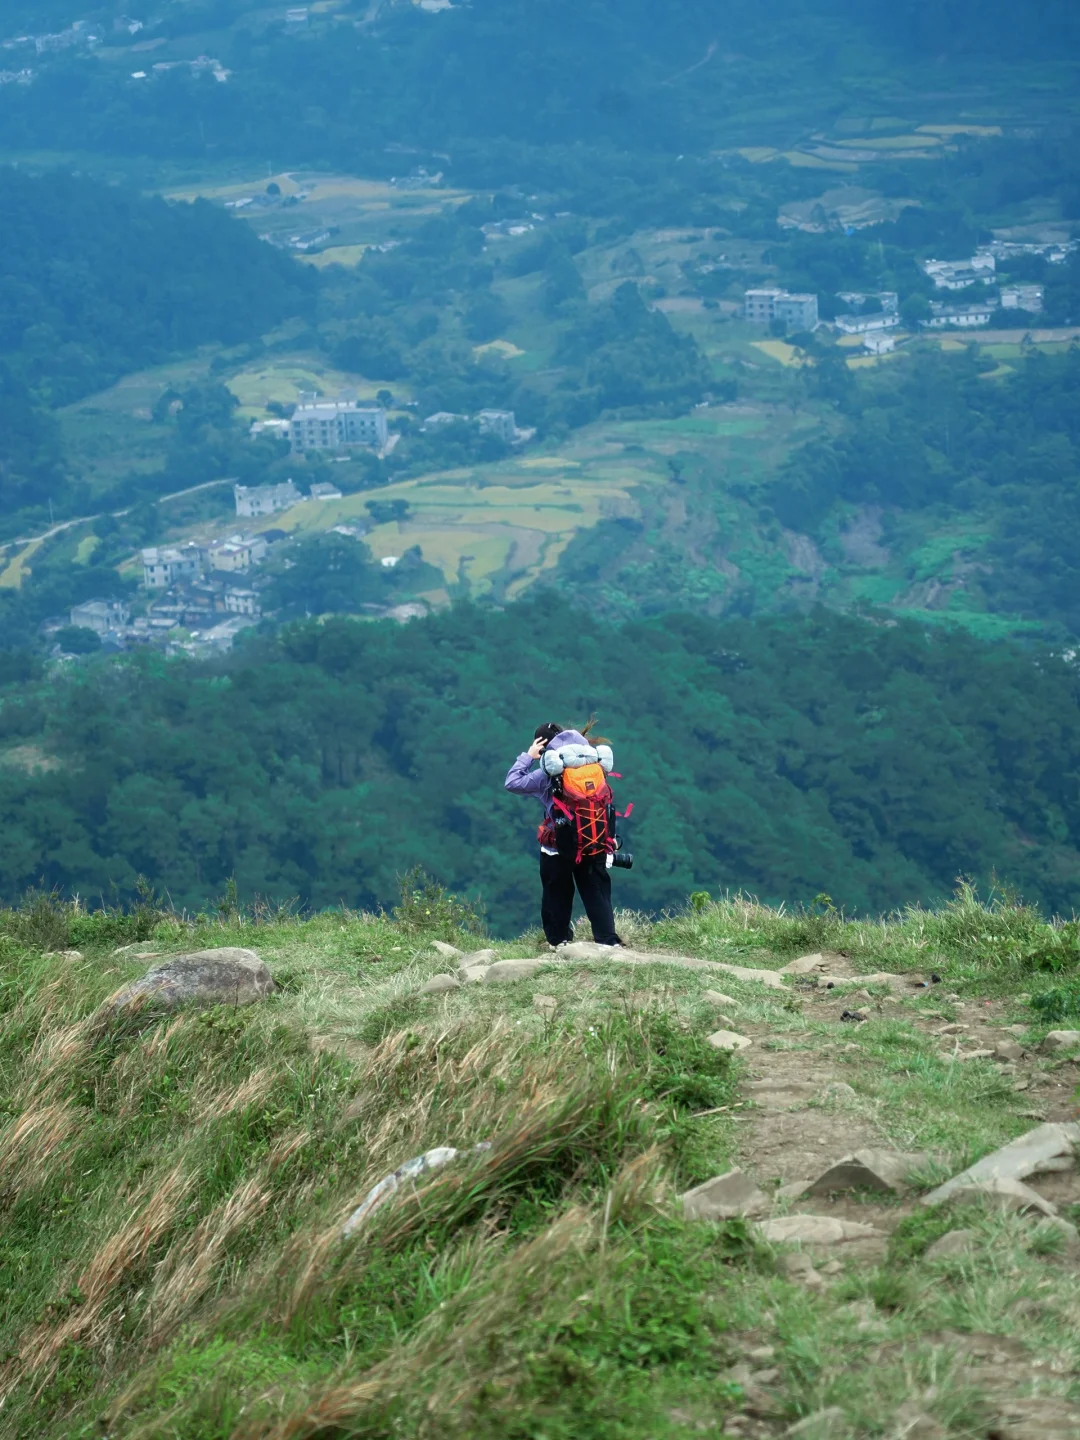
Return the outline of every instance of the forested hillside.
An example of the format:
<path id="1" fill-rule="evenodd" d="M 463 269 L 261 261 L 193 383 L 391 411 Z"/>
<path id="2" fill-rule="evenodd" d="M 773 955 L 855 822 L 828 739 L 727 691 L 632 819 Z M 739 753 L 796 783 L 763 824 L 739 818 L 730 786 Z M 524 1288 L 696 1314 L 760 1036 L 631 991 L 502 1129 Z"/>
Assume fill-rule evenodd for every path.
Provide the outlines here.
<path id="1" fill-rule="evenodd" d="M 456 889 L 483 897 L 499 930 L 518 930 L 534 913 L 536 806 L 503 794 L 504 771 L 542 720 L 581 723 L 594 707 L 616 747 L 623 799 L 636 803 L 626 838 L 637 859 L 633 873 L 616 876 L 620 903 L 658 910 L 692 889 L 744 888 L 791 903 L 828 893 L 837 904 L 866 910 L 949 894 L 958 875 L 1012 881 L 1032 899 L 1068 911 L 1080 901 L 1080 683 L 1071 663 L 907 625 L 882 626 L 822 613 L 809 620 L 723 623 L 675 615 L 618 629 L 580 624 L 581 616 L 550 596 L 497 614 L 467 606 L 402 628 L 330 619 L 254 639 L 226 661 L 204 665 L 132 657 L 8 691 L 0 716 L 0 871 L 9 897 L 35 882 L 96 894 L 130 894 L 140 873 L 182 905 L 201 905 L 234 877 L 242 895 L 294 896 L 315 906 L 390 904 L 400 875 L 419 863 Z"/>
<path id="2" fill-rule="evenodd" d="M 1080 349 L 1074 347 L 1058 361 L 1032 350 L 1021 367 L 998 383 L 988 383 L 989 364 L 973 349 L 964 358 L 926 349 L 912 364 L 888 369 L 860 388 L 842 366 L 826 363 L 838 405 L 848 421 L 836 435 L 816 439 L 794 455 L 771 489 L 778 518 L 795 529 L 813 531 L 827 543 L 845 504 L 884 506 L 893 539 L 898 539 L 912 516 L 934 515 L 954 519 L 957 566 L 966 569 L 971 595 L 991 610 L 1049 622 L 1065 635 L 1080 632 L 1080 564 L 1074 540 L 1080 521 Z"/>
<path id="3" fill-rule="evenodd" d="M 1063 0 L 1044 0 L 1023 10 L 1001 3 L 988 10 L 963 0 L 941 7 L 788 0 L 764 10 L 746 0 L 725 7 L 721 19 L 710 0 L 581 3 L 577 0 L 489 0 L 431 16 L 409 4 L 356 1 L 319 9 L 306 33 L 287 33 L 283 15 L 244 2 L 195 4 L 174 0 L 153 17 L 145 34 L 161 41 L 198 37 L 232 71 L 228 85 L 183 68 L 155 78 L 151 87 L 131 82 L 131 67 L 83 63 L 77 56 L 48 67 L 32 87 L 10 87 L 0 104 L 10 142 L 176 158 L 213 150 L 242 156 L 273 152 L 286 163 L 387 165 L 386 144 L 446 152 L 472 183 L 488 183 L 516 165 L 538 177 L 581 172 L 593 150 L 618 165 L 617 157 L 636 154 L 635 163 L 618 166 L 625 181 L 664 174 L 644 157 L 706 152 L 727 133 L 729 143 L 755 143 L 749 126 L 765 124 L 781 134 L 796 114 L 786 106 L 797 96 L 803 105 L 802 122 L 834 113 L 838 93 L 853 95 L 874 79 L 888 83 L 906 66 L 917 76 L 927 51 L 957 68 L 1005 61 L 1061 59 L 1078 41 L 1075 8 Z M 117 10 L 92 6 L 110 28 Z M 23 24 L 49 12 L 27 6 Z"/>
<path id="4" fill-rule="evenodd" d="M 87 501 L 65 462 L 52 408 L 109 385 L 121 375 L 211 342 L 227 346 L 255 339 L 286 317 L 312 311 L 315 277 L 208 203 L 169 204 L 160 198 L 66 174 L 32 176 L 8 168 L 0 172 L 0 196 L 5 220 L 0 233 L 0 517 L 10 526 L 33 523 L 33 509 L 45 514 L 48 500 L 60 518 Z"/>

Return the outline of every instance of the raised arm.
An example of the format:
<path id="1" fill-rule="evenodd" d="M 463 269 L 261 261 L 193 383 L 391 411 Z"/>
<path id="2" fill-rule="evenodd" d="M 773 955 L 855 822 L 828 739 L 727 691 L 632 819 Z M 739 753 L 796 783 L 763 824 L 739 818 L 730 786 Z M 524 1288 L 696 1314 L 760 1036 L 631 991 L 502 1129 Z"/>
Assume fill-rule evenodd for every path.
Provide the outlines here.
<path id="1" fill-rule="evenodd" d="M 527 752 L 523 752 L 517 758 L 508 771 L 505 782 L 505 789 L 509 792 L 543 797 L 547 790 L 549 783 L 548 778 L 541 769 L 532 770 L 534 760 Z"/>

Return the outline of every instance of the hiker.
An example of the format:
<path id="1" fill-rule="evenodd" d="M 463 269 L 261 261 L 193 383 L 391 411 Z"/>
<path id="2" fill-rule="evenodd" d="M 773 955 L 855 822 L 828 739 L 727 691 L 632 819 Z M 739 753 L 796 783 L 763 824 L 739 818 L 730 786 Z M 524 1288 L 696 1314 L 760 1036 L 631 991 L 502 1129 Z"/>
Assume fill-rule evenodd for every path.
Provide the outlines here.
<path id="1" fill-rule="evenodd" d="M 549 765 L 563 769 L 559 757 L 565 755 L 573 766 L 591 758 L 599 773 L 599 755 L 604 755 L 607 770 L 611 769 L 610 750 L 599 741 L 599 750 L 588 739 L 591 722 L 583 732 L 549 723 L 537 727 L 531 747 L 519 755 L 506 775 L 505 790 L 518 794 L 535 796 L 544 806 L 544 820 L 538 830 L 542 890 L 541 917 L 546 939 L 552 948 L 574 940 L 572 919 L 575 884 L 591 924 L 594 942 L 614 947 L 622 944 L 615 927 L 611 897 L 610 860 L 607 836 L 608 814 L 605 804 L 602 835 L 579 834 L 580 825 L 567 821 L 571 811 L 560 797 L 563 777 L 550 775 L 543 766 L 533 768 L 550 748 Z"/>

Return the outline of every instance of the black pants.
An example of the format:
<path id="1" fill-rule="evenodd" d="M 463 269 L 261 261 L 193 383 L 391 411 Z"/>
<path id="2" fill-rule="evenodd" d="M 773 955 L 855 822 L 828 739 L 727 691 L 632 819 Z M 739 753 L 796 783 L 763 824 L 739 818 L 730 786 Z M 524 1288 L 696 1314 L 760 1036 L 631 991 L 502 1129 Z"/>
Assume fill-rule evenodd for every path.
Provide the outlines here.
<path id="1" fill-rule="evenodd" d="M 592 927 L 594 942 L 604 945 L 621 944 L 615 930 L 611 893 L 610 874 L 603 857 L 585 860 L 575 866 L 571 857 L 542 854 L 540 858 L 540 875 L 543 889 L 541 915 L 544 932 L 549 944 L 558 945 L 568 940 L 574 899 L 575 883 Z"/>

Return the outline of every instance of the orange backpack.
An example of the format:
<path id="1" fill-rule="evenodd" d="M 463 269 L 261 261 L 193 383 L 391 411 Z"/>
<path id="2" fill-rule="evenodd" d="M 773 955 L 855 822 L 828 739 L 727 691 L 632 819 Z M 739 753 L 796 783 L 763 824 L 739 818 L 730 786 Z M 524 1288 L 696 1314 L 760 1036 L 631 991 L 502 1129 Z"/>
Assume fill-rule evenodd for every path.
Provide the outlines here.
<path id="1" fill-rule="evenodd" d="M 558 782 L 555 797 L 555 808 L 575 822 L 577 845 L 575 864 L 585 859 L 604 856 L 615 849 L 613 803 L 613 794 L 601 764 L 597 762 L 565 768 Z"/>

